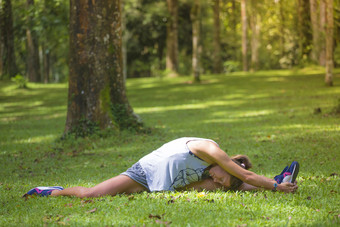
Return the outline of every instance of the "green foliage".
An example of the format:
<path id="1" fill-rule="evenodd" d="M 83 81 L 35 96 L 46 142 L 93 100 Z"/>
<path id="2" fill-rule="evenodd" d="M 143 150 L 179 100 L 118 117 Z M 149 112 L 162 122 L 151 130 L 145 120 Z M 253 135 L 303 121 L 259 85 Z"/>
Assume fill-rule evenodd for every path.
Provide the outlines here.
<path id="1" fill-rule="evenodd" d="M 335 66 L 340 66 L 340 44 L 335 48 L 334 53 L 334 62 Z"/>
<path id="2" fill-rule="evenodd" d="M 340 98 L 337 99 L 337 104 L 335 106 L 332 111 L 333 114 L 337 114 L 340 115 Z"/>
<path id="3" fill-rule="evenodd" d="M 311 62 L 310 56 L 311 48 L 311 31 L 309 19 L 308 1 L 303 1 L 305 4 L 303 13 L 298 13 L 298 1 L 279 0 L 281 1 L 264 0 L 257 3 L 260 33 L 259 48 L 259 69 L 288 69 L 296 67 L 307 67 Z M 69 1 L 56 0 L 52 1 L 36 1 L 33 6 L 27 7 L 25 0 L 12 1 L 15 38 L 15 55 L 20 74 L 25 75 L 27 50 L 26 49 L 26 28 L 32 27 L 32 31 L 38 35 L 40 48 L 42 56 L 49 56 L 51 73 L 50 82 L 62 82 L 68 80 L 69 36 L 68 30 L 69 18 Z M 168 12 L 166 1 L 148 0 L 124 0 L 123 7 L 124 40 L 127 57 L 127 77 L 148 77 L 153 76 L 158 77 L 165 70 L 166 44 L 166 30 L 167 24 L 171 19 Z M 241 24 L 240 1 L 220 1 L 221 57 L 223 62 L 234 62 L 242 65 L 241 42 Z M 192 68 L 192 25 L 190 14 L 193 1 L 185 0 L 178 2 L 178 16 L 179 74 L 190 75 Z M 201 23 L 201 60 L 202 72 L 208 73 L 212 71 L 214 50 L 213 41 L 214 32 L 213 25 L 213 10 L 211 1 L 201 1 L 202 14 Z M 339 18 L 340 18 L 339 1 L 334 1 L 334 58 L 336 66 L 340 65 L 339 33 L 340 29 Z M 249 62 L 251 57 L 251 29 L 248 27 L 248 56 Z M 298 19 L 299 15 L 306 21 L 299 26 Z M 248 21 L 251 17 L 251 5 L 248 5 Z M 31 18 L 31 24 L 28 24 L 27 18 Z M 41 66 L 43 62 L 41 58 Z"/>
<path id="4" fill-rule="evenodd" d="M 239 62 L 233 61 L 227 61 L 223 63 L 224 72 L 226 73 L 237 72 L 235 71 L 240 71 L 241 67 Z"/>
<path id="5" fill-rule="evenodd" d="M 309 68 L 295 71 L 281 70 L 245 74 L 240 72 L 217 76 L 203 75 L 201 84 L 190 84 L 191 77 L 167 78 L 143 78 L 127 80 L 128 95 L 135 112 L 141 116 L 146 124 L 155 128 L 151 134 L 112 130 L 104 134 L 81 138 L 72 137 L 58 141 L 65 127 L 67 91 L 67 84 L 30 84 L 30 89 L 17 89 L 12 82 L 0 82 L 0 104 L 0 204 L 0 226 L 14 225 L 19 226 L 60 225 L 83 226 L 87 225 L 100 226 L 112 225 L 121 226 L 156 226 L 172 222 L 170 226 L 314 226 L 340 226 L 339 213 L 340 162 L 339 116 L 328 114 L 334 107 L 334 101 L 340 97 L 340 86 L 329 88 L 320 83 L 323 73 L 322 69 Z M 293 160 L 299 161 L 301 166 L 298 178 L 299 190 L 294 194 L 274 193 L 270 191 L 247 192 L 211 192 L 207 193 L 185 192 L 144 193 L 127 196 L 82 199 L 61 197 L 22 199 L 21 195 L 33 187 L 43 185 L 80 186 L 91 187 L 124 171 L 143 156 L 168 141 L 181 136 L 194 136 L 212 138 L 230 155 L 242 153 L 249 155 L 254 165 L 252 171 L 272 178 Z M 317 107 L 323 108 L 321 114 L 315 115 L 312 111 Z M 335 76 L 335 85 L 340 78 Z"/>
<path id="6" fill-rule="evenodd" d="M 28 82 L 26 78 L 21 75 L 17 74 L 19 75 L 17 75 L 14 77 L 10 79 L 17 84 L 19 88 L 27 88 L 27 84 Z"/>
<path id="7" fill-rule="evenodd" d="M 126 104 L 112 104 L 111 107 L 111 111 L 113 119 L 113 123 L 117 125 L 119 129 L 125 129 L 138 131 L 143 129 L 143 124 L 141 118 L 137 115 L 131 112 L 128 108 Z"/>
<path id="8" fill-rule="evenodd" d="M 13 20 L 15 33 L 14 37 L 15 41 L 16 62 L 21 73 L 25 75 L 26 67 L 26 58 L 27 54 L 26 45 L 27 38 L 26 37 L 26 28 L 31 27 L 33 32 L 38 35 L 39 46 L 42 51 L 42 54 L 48 54 L 49 56 L 50 69 L 52 73 L 50 81 L 55 82 L 59 82 L 66 81 L 68 74 L 68 56 L 69 44 L 68 40 L 69 6 L 69 1 L 62 1 L 58 0 L 50 1 L 35 1 L 34 5 L 27 7 L 26 1 L 22 0 L 12 1 L 13 7 Z M 29 26 L 27 18 L 31 18 L 31 23 Z M 41 58 L 41 65 L 43 65 L 43 61 Z"/>
<path id="9" fill-rule="evenodd" d="M 80 119 L 77 123 L 75 127 L 74 125 L 66 137 L 72 135 L 70 136 L 75 136 L 75 138 L 82 137 L 82 138 L 93 135 L 99 132 L 99 128 L 100 130 L 98 123 L 92 121 L 88 119 L 82 118 L 84 119 Z"/>

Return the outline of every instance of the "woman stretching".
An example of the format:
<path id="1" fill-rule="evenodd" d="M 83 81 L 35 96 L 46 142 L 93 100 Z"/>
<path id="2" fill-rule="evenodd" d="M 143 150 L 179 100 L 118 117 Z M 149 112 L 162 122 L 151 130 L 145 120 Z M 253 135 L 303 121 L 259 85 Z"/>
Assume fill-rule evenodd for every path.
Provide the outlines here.
<path id="1" fill-rule="evenodd" d="M 295 181 L 299 168 L 298 162 L 293 162 L 290 168 L 286 167 L 282 173 L 273 179 L 258 175 L 248 170 L 252 166 L 247 156 L 240 155 L 230 158 L 224 151 L 220 149 L 217 143 L 209 139 L 189 137 L 184 137 L 172 141 L 165 144 L 156 150 L 142 158 L 124 173 L 103 182 L 91 188 L 79 187 L 66 188 L 58 187 L 38 187 L 32 189 L 24 195 L 57 196 L 96 197 L 109 195 L 113 196 L 117 194 L 128 194 L 146 191 L 162 191 L 185 190 L 191 189 L 200 190 L 215 190 L 219 188 L 223 190 L 251 190 L 259 188 L 270 190 L 288 192 L 293 192 L 298 188 Z"/>

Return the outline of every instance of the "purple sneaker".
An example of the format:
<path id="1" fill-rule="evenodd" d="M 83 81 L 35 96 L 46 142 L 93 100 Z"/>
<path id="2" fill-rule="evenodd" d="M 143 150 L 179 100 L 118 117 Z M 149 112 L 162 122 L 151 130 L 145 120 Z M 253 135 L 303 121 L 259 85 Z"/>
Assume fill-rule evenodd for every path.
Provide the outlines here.
<path id="1" fill-rule="evenodd" d="M 30 195 L 35 196 L 33 195 L 43 196 L 47 196 L 51 195 L 52 191 L 57 190 L 63 190 L 64 188 L 60 186 L 55 186 L 51 187 L 37 187 L 30 190 L 22 197 L 26 197 Z"/>
<path id="2" fill-rule="evenodd" d="M 280 175 L 275 176 L 274 178 L 277 182 L 278 184 L 286 182 L 294 183 L 298 174 L 299 170 L 299 163 L 295 161 L 294 160 L 288 169 L 288 166 L 282 171 Z"/>

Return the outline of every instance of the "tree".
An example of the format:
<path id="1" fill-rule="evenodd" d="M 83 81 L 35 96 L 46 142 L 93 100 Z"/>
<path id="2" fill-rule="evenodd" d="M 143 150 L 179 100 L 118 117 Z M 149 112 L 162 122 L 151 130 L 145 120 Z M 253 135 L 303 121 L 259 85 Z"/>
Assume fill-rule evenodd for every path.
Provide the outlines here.
<path id="1" fill-rule="evenodd" d="M 6 75 L 10 77 L 14 77 L 18 72 L 18 71 L 15 59 L 14 36 L 13 26 L 12 7 L 11 0 L 3 0 L 2 2 L 2 6 L 0 14 L 1 14 L 1 33 L 3 46 L 2 57 L 2 71 L 3 75 Z"/>
<path id="2" fill-rule="evenodd" d="M 310 0 L 310 16 L 312 32 L 313 40 L 313 49 L 312 47 L 311 57 L 314 62 L 318 62 L 319 50 L 319 37 L 318 18 L 318 7 L 317 0 Z"/>
<path id="3" fill-rule="evenodd" d="M 35 9 L 34 6 L 34 0 L 27 0 L 27 6 L 28 10 L 27 23 L 26 35 L 27 39 L 27 74 L 29 81 L 34 82 L 41 82 L 40 63 L 39 59 L 38 42 L 37 35 L 35 31 L 34 30 L 33 19 L 31 15 L 34 14 L 31 12 Z"/>
<path id="4" fill-rule="evenodd" d="M 285 47 L 285 38 L 284 40 L 285 35 L 285 31 L 284 26 L 285 28 L 284 22 L 285 22 L 284 5 L 283 0 L 278 0 L 279 6 L 280 24 L 279 23 L 280 39 L 280 50 L 281 58 L 284 57 L 285 50 L 284 45 Z"/>
<path id="5" fill-rule="evenodd" d="M 325 83 L 329 86 L 333 86 L 333 35 L 334 31 L 333 30 L 334 26 L 333 9 L 333 0 L 326 0 L 326 45 L 325 43 L 326 49 L 326 58 L 325 67 L 326 65 Z"/>
<path id="6" fill-rule="evenodd" d="M 319 53 L 319 63 L 321 66 L 325 66 L 326 56 L 326 49 L 325 45 L 326 41 L 325 42 L 326 36 L 326 32 L 325 28 L 326 24 L 326 0 L 320 0 L 320 6 L 319 4 L 320 12 L 319 31 L 320 36 L 319 37 L 320 48 Z"/>
<path id="7" fill-rule="evenodd" d="M 251 7 L 250 24 L 252 33 L 251 40 L 251 70 L 254 71 L 258 70 L 259 56 L 258 57 L 259 41 L 259 33 L 260 31 L 259 26 L 259 22 L 257 8 L 257 0 L 251 0 Z"/>
<path id="8" fill-rule="evenodd" d="M 248 0 L 241 0 L 241 15 L 242 33 L 242 47 L 243 71 L 248 71 L 247 51 L 247 20 L 246 5 L 246 1 Z"/>
<path id="9" fill-rule="evenodd" d="M 194 1 L 191 12 L 192 28 L 192 43 L 193 47 L 192 54 L 192 67 L 194 78 L 194 82 L 200 82 L 200 31 L 200 16 L 201 11 L 200 6 L 200 0 L 194 0 Z"/>
<path id="10" fill-rule="evenodd" d="M 297 10 L 298 10 L 297 14 L 298 18 L 298 39 L 300 60 L 306 59 L 310 54 L 310 44 L 311 46 L 310 40 L 312 39 L 311 35 L 310 16 L 310 11 L 309 0 L 298 0 Z"/>
<path id="11" fill-rule="evenodd" d="M 86 1 L 70 0 L 70 68 L 67 118 L 65 130 L 65 133 L 75 133 L 82 136 L 92 132 L 98 127 L 103 129 L 115 126 L 120 129 L 131 128 L 137 128 L 141 126 L 128 101 L 126 94 L 123 73 L 122 55 L 121 4 L 119 0 Z"/>
<path id="12" fill-rule="evenodd" d="M 169 13 L 170 15 L 167 23 L 167 27 L 166 48 L 167 46 L 166 55 L 166 69 L 170 71 L 171 71 L 171 76 L 175 76 L 177 74 L 178 70 L 178 0 L 167 0 L 167 4 Z"/>
<path id="13" fill-rule="evenodd" d="M 221 60 L 221 50 L 220 31 L 220 1 L 218 0 L 214 0 L 213 8 L 214 20 L 214 35 L 213 44 L 214 48 L 213 65 L 213 72 L 216 73 L 221 73 L 222 69 Z"/>

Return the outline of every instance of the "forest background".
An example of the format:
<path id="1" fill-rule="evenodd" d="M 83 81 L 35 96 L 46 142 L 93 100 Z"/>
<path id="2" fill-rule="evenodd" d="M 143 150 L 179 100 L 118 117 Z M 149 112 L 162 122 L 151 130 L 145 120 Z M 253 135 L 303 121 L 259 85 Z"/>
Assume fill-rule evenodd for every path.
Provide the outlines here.
<path id="1" fill-rule="evenodd" d="M 200 73 L 224 73 L 243 70 L 252 70 L 285 69 L 295 67 L 303 67 L 313 64 L 325 66 L 326 58 L 325 54 L 326 22 L 325 6 L 326 0 L 281 0 L 243 1 L 229 0 L 197 1 L 190 0 L 168 1 L 144 0 L 124 0 L 122 4 L 123 11 L 122 20 L 123 36 L 124 76 L 129 77 L 158 77 L 168 75 L 187 75 L 192 73 L 194 23 L 198 17 L 199 27 L 199 40 L 197 45 Z M 69 44 L 69 1 L 53 0 L 43 0 L 39 1 L 29 0 L 1 0 L 2 9 L 0 78 L 5 79 L 19 74 L 34 82 L 64 82 L 68 80 Z M 335 66 L 340 66 L 340 6 L 339 1 L 335 0 L 332 5 L 334 14 L 333 38 L 333 56 Z M 167 50 L 170 41 L 175 57 L 171 57 L 171 53 Z M 9 33 L 9 42 L 4 40 L 5 33 Z M 176 35 L 171 35 L 171 29 L 176 29 Z M 172 65 L 168 63 L 168 58 L 173 58 Z M 177 25 L 173 25 L 175 20 Z M 245 8 L 241 7 L 246 4 Z"/>
<path id="2" fill-rule="evenodd" d="M 212 1 L 190 0 L 177 1 L 133 0 L 70 1 L 54 0 L 0 0 L 1 11 L 0 48 L 0 195 L 0 226 L 17 225 L 37 226 L 41 225 L 156 226 L 226 226 L 301 226 L 309 225 L 332 226 L 339 225 L 340 218 L 339 167 L 340 148 L 339 125 L 340 102 L 339 69 L 340 52 L 339 41 L 339 0 L 270 0 L 256 1 L 216 0 Z M 217 141 L 228 154 L 246 153 L 254 163 L 253 171 L 271 178 L 293 160 L 300 161 L 301 168 L 298 178 L 299 190 L 294 194 L 273 193 L 269 191 L 246 192 L 180 192 L 146 193 L 124 196 L 84 199 L 59 197 L 22 199 L 21 195 L 36 186 L 45 185 L 80 186 L 91 187 L 126 170 L 141 157 L 168 141 L 183 136 L 209 137 Z M 147 126 L 140 130 L 129 130 L 132 124 L 122 119 L 129 114 L 135 116 L 125 97 L 125 81 L 127 88 L 127 95 L 134 110 Z M 117 122 L 104 126 L 109 130 L 97 131 L 101 118 L 90 118 L 102 111 Z M 99 40 L 93 39 L 103 24 L 115 24 L 114 30 L 107 26 Z M 125 75 L 123 86 L 115 87 L 121 74 Z M 75 123 L 70 135 L 65 135 L 68 129 L 68 122 Z M 119 16 L 114 18 L 101 16 L 110 11 Z M 333 79 L 327 83 L 327 72 L 334 73 Z M 113 58 L 116 64 L 122 57 L 124 63 L 109 65 Z M 116 31 L 123 31 L 123 36 L 115 36 Z M 122 18 L 118 8 L 122 6 Z M 201 83 L 196 83 L 201 74 Z M 122 107 L 129 107 L 121 113 Z M 120 55 L 111 57 L 113 52 Z"/>

